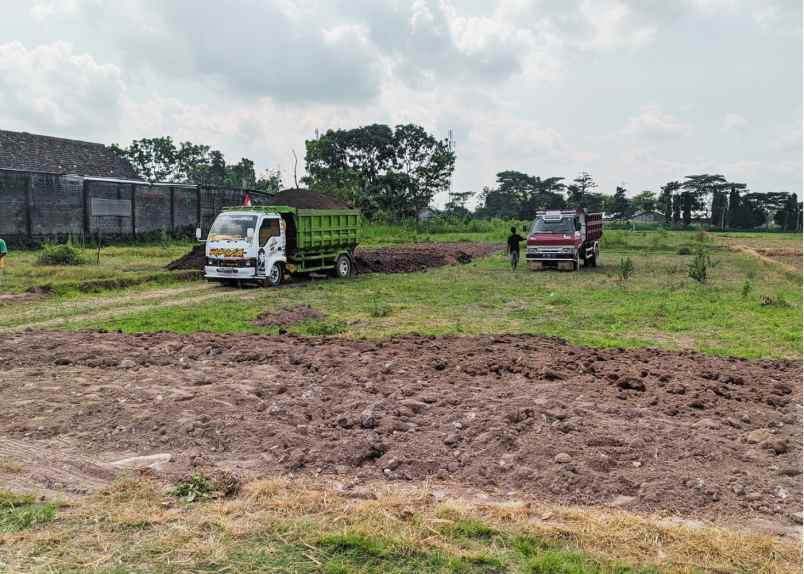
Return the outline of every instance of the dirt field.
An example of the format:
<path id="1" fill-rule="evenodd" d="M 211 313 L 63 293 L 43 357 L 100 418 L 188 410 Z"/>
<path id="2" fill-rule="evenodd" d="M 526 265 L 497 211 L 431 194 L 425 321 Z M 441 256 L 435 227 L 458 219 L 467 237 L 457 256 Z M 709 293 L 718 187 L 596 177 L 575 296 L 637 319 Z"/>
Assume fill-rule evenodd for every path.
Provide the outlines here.
<path id="1" fill-rule="evenodd" d="M 552 502 L 614 505 L 638 511 L 662 511 L 744 525 L 763 524 L 789 530 L 801 523 L 802 411 L 801 366 L 793 362 L 752 361 L 648 350 L 597 350 L 570 346 L 558 340 L 531 336 L 431 338 L 413 336 L 374 341 L 242 335 L 141 335 L 29 332 L 5 336 L 0 385 L 0 462 L 0 478 L 9 485 L 81 493 L 93 490 L 123 468 L 150 466 L 169 481 L 196 466 L 217 465 L 248 477 L 280 473 L 339 476 L 339 480 L 435 481 L 475 487 L 512 496 L 535 496 Z"/>

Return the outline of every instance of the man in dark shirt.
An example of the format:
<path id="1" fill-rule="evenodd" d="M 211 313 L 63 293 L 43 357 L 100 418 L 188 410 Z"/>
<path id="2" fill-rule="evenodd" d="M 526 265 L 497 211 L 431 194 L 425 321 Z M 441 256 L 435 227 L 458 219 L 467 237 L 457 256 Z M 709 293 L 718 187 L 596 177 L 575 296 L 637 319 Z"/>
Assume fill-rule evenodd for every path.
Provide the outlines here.
<path id="1" fill-rule="evenodd" d="M 519 260 L 520 250 L 519 243 L 526 240 L 516 232 L 516 227 L 512 226 L 511 229 L 511 234 L 507 240 L 507 247 L 510 258 L 512 271 L 516 271 L 517 265 Z"/>

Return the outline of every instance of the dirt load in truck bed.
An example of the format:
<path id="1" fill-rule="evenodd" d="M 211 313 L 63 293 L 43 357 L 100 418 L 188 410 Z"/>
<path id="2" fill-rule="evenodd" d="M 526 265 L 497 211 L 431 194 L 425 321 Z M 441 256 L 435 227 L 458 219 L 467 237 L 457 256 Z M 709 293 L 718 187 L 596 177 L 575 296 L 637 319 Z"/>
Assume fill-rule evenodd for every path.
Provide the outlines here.
<path id="1" fill-rule="evenodd" d="M 396 481 L 432 479 L 566 503 L 612 504 L 632 510 L 661 511 L 733 521 L 761 519 L 793 529 L 801 519 L 801 365 L 787 361 L 753 361 L 656 350 L 588 349 L 537 336 L 431 337 L 410 336 L 374 341 L 227 334 L 167 334 L 127 335 L 106 333 L 30 332 L 8 336 L 0 380 L 0 458 L 17 461 L 22 469 L 2 479 L 50 488 L 89 489 L 110 478 L 110 461 L 157 453 L 159 471 L 169 478 L 199 465 L 215 465 L 248 476 L 293 472 Z"/>

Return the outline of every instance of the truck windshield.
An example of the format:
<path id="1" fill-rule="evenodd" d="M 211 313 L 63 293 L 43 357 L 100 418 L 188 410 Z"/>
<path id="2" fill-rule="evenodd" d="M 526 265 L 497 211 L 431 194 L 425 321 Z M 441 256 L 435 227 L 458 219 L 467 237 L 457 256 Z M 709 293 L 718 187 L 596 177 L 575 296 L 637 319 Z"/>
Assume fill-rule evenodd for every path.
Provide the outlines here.
<path id="1" fill-rule="evenodd" d="M 558 234 L 572 234 L 574 231 L 574 222 L 572 217 L 564 217 L 560 219 L 555 219 L 545 220 L 544 217 L 537 217 L 532 228 L 531 233 Z"/>
<path id="2" fill-rule="evenodd" d="M 247 238 L 247 229 L 256 227 L 257 215 L 239 214 L 233 214 L 221 213 L 215 220 L 209 232 L 208 240 L 212 241 L 221 240 L 242 240 Z"/>

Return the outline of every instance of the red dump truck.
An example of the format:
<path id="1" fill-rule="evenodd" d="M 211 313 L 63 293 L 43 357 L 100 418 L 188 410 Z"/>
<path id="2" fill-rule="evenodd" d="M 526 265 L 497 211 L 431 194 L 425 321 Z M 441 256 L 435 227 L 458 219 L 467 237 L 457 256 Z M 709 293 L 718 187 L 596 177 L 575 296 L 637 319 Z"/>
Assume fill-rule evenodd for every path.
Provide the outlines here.
<path id="1" fill-rule="evenodd" d="M 599 243 L 603 230 L 603 219 L 601 213 L 589 213 L 583 208 L 568 210 L 550 210 L 538 212 L 534 221 L 527 240 L 526 257 L 528 268 L 532 270 L 539 270 L 550 267 L 565 270 L 578 270 L 582 264 L 596 267 L 599 255 Z"/>

